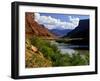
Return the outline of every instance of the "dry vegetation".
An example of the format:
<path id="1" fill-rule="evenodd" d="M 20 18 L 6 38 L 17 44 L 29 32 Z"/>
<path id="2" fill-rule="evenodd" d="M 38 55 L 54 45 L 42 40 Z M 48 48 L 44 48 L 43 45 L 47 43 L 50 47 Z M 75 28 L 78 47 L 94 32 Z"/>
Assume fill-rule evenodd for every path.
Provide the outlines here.
<path id="1" fill-rule="evenodd" d="M 26 51 L 25 49 L 26 53 L 25 58 L 26 64 L 26 68 L 31 68 L 35 67 L 33 68 L 38 67 L 48 67 L 52 66 L 52 62 L 44 57 L 42 53 L 39 51 L 34 51 L 33 52 L 32 47 L 29 40 L 27 38 L 26 43 Z"/>

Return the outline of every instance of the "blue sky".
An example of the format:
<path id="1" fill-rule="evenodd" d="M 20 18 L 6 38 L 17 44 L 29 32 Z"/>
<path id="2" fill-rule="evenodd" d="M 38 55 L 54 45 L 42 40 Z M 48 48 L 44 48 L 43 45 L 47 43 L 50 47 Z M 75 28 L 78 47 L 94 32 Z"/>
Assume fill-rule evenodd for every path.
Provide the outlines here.
<path id="1" fill-rule="evenodd" d="M 79 24 L 79 22 L 80 20 L 89 19 L 89 15 L 80 15 L 76 14 L 78 15 L 72 14 L 63 14 L 49 13 L 35 13 L 35 20 L 40 24 L 42 24 L 49 29 L 72 29 L 76 28 Z"/>
<path id="2" fill-rule="evenodd" d="M 89 19 L 89 15 L 81 15 L 69 14 L 62 14 L 50 13 L 40 13 L 41 16 L 50 16 L 54 18 L 61 19 L 62 21 L 66 21 L 67 20 L 68 22 L 68 16 L 77 17 L 81 20 L 85 19 Z"/>

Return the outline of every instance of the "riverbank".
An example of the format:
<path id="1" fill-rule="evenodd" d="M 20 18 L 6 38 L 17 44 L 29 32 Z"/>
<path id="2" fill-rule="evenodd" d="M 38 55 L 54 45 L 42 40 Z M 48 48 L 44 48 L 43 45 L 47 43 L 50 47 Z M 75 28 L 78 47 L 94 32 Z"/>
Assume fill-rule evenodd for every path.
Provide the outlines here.
<path id="1" fill-rule="evenodd" d="M 28 39 L 30 42 L 31 47 L 33 45 L 36 49 L 35 48 L 35 52 L 37 48 L 38 50 L 37 54 L 36 52 L 35 54 L 37 58 L 34 58 L 33 57 L 34 57 L 34 52 L 30 52 L 31 59 L 32 58 L 33 58 L 34 59 L 29 60 L 26 60 L 27 66 L 29 62 L 30 63 L 31 63 L 31 66 L 32 64 L 34 68 L 35 66 L 38 67 L 44 67 L 46 66 L 42 65 L 43 64 L 45 63 L 41 63 L 41 65 L 42 66 L 37 65 L 39 66 L 34 65 L 34 64 L 38 64 L 38 62 L 36 63 L 32 63 L 33 60 L 35 59 L 36 61 L 38 59 L 40 63 L 42 59 L 43 61 L 43 58 L 39 59 L 38 56 L 39 55 L 38 52 L 42 52 L 41 53 L 46 60 L 51 63 L 49 66 L 49 63 L 46 67 L 50 67 L 65 66 L 74 66 L 85 65 L 89 65 L 89 52 L 88 54 L 84 54 L 84 59 L 83 57 L 80 53 L 76 53 L 76 52 L 71 55 L 70 55 L 67 53 L 63 54 L 59 48 L 57 47 L 57 43 L 55 44 L 52 43 L 51 45 L 51 42 L 48 40 L 44 40 L 39 37 L 34 37 L 30 39 Z M 27 52 L 29 50 L 26 50 L 26 54 Z M 27 54 L 26 57 L 27 59 Z"/>

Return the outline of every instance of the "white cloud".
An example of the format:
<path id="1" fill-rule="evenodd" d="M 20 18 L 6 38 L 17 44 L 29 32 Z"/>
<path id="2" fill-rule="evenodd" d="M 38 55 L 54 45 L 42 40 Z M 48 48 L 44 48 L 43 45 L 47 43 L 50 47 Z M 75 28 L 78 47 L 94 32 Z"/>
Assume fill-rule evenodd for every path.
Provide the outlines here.
<path id="1" fill-rule="evenodd" d="M 79 25 L 79 18 L 75 18 L 71 16 L 67 17 L 70 18 L 68 20 L 70 21 L 62 21 L 59 19 L 54 18 L 50 16 L 40 16 L 40 14 L 39 13 L 35 13 L 35 22 L 36 20 L 39 24 L 43 24 L 49 29 L 57 29 L 55 28 L 64 29 L 73 29 Z M 67 20 L 67 19 L 66 18 L 66 20 Z"/>

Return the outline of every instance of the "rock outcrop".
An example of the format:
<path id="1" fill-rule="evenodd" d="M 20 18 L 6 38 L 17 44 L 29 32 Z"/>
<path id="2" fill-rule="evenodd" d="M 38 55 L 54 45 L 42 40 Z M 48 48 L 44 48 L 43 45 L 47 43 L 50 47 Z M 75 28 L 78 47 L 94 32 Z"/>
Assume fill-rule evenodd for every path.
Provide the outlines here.
<path id="1" fill-rule="evenodd" d="M 47 37 L 51 38 L 55 37 L 44 25 L 40 25 L 39 23 L 35 21 L 35 18 L 34 13 L 30 12 L 26 12 L 25 15 L 25 27 L 26 35 L 36 36 L 43 37 Z"/>

